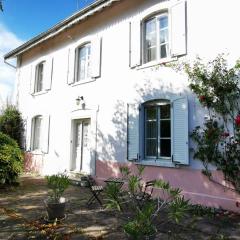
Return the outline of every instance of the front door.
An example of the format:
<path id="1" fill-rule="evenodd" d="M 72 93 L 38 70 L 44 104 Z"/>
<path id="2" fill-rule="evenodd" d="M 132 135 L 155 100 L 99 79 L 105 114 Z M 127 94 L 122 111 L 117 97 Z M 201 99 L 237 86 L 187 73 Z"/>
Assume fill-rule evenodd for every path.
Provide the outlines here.
<path id="1" fill-rule="evenodd" d="M 90 119 L 83 119 L 81 120 L 76 120 L 75 123 L 75 138 L 73 152 L 74 150 L 73 159 L 73 165 L 75 169 L 72 170 L 88 173 L 89 173 L 90 169 L 90 156 L 89 139 L 89 135 Z"/>

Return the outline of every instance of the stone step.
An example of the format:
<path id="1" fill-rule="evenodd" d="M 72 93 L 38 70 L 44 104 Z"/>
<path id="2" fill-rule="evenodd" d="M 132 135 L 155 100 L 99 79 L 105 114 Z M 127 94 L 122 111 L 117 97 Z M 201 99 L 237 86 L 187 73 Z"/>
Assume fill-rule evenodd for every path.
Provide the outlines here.
<path id="1" fill-rule="evenodd" d="M 70 172 L 68 173 L 69 179 L 72 185 L 79 186 L 87 186 L 88 184 L 86 180 L 87 175 L 86 175 L 82 173 L 74 172 Z"/>

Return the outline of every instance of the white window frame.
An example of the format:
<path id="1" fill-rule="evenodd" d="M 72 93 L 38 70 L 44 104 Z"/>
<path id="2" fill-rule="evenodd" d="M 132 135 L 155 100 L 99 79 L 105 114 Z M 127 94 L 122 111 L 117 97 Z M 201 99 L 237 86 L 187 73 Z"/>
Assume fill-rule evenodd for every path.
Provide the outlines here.
<path id="1" fill-rule="evenodd" d="M 158 100 L 154 100 L 149 102 L 145 102 L 143 105 L 144 112 L 142 118 L 143 116 L 144 125 L 143 123 L 144 129 L 142 130 L 144 134 L 141 134 L 143 138 L 144 148 L 144 158 L 146 161 L 149 160 L 156 160 L 154 161 L 161 160 L 171 160 L 172 152 L 172 105 L 170 100 L 164 99 L 160 99 Z M 160 152 L 161 152 L 160 145 L 160 139 L 164 139 L 160 137 L 160 130 L 159 121 L 162 120 L 160 115 L 159 108 L 157 108 L 157 152 L 158 157 L 154 156 L 147 156 L 146 153 L 147 152 L 146 147 L 146 109 L 149 107 L 154 106 L 152 107 L 157 107 L 161 105 L 170 105 L 170 118 L 168 119 L 163 119 L 166 120 L 170 120 L 170 137 L 164 138 L 165 139 L 170 139 L 170 155 L 169 157 L 165 156 L 159 156 Z"/>
<path id="2" fill-rule="evenodd" d="M 168 11 L 164 11 L 147 17 L 143 19 L 142 24 L 142 28 L 141 32 L 142 32 L 141 36 L 142 42 L 142 59 L 143 65 L 146 65 L 151 64 L 157 62 L 164 62 L 169 60 L 170 57 L 171 59 L 170 52 L 170 45 L 171 41 L 170 36 L 171 29 L 170 28 L 170 18 L 169 13 Z M 155 19 L 156 21 L 156 59 L 151 61 L 146 61 L 146 50 L 147 52 L 146 43 L 146 22 L 153 19 Z M 159 21 L 156 19 L 158 19 L 163 16 L 167 16 L 168 20 L 168 43 L 167 41 L 168 48 L 166 54 L 167 54 L 166 57 L 162 58 L 160 58 L 160 40 Z"/>
<path id="3" fill-rule="evenodd" d="M 44 89 L 44 79 L 45 71 L 46 61 L 42 61 L 36 65 L 35 70 L 35 76 L 34 89 L 34 93 L 39 93 L 43 91 Z M 40 77 L 39 72 L 40 68 L 41 65 L 42 67 L 41 80 Z M 41 81 L 41 87 L 39 90 L 40 79 Z"/>
<path id="4" fill-rule="evenodd" d="M 76 48 L 75 53 L 75 72 L 74 83 L 76 84 L 85 82 L 90 80 L 91 78 L 91 42 L 85 42 Z M 84 78 L 80 79 L 80 61 L 81 63 L 79 56 L 80 58 L 80 53 L 81 49 L 86 48 L 88 47 L 90 50 L 90 55 L 88 49 L 87 56 L 87 62 L 86 60 L 85 65 Z"/>
<path id="5" fill-rule="evenodd" d="M 43 125 L 43 116 L 39 115 L 37 116 L 35 116 L 32 120 L 32 132 L 31 137 L 32 135 L 32 139 L 31 143 L 32 147 L 31 146 L 32 151 L 40 151 L 42 146 L 41 147 Z M 36 136 L 37 132 L 36 126 L 37 124 L 37 120 L 40 120 L 40 126 L 38 132 L 38 136 Z M 36 148 L 36 141 L 38 141 L 38 145 Z"/>

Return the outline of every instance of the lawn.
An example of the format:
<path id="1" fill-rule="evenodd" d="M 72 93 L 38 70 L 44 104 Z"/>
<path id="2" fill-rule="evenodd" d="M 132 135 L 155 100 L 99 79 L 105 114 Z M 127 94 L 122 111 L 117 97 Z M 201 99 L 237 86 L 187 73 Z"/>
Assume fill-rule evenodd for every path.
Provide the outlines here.
<path id="1" fill-rule="evenodd" d="M 4 187 L 0 188 L 0 240 L 11 239 L 70 239 L 113 239 L 115 240 L 126 239 L 122 226 L 127 216 L 118 212 L 109 210 L 102 208 L 95 202 L 90 209 L 86 205 L 87 201 L 91 195 L 87 188 L 76 186 L 72 186 L 66 190 L 65 194 L 69 201 L 67 212 L 67 218 L 59 224 L 50 224 L 44 221 L 46 214 L 43 200 L 47 198 L 47 194 L 48 190 L 44 179 L 40 177 L 25 175 L 20 178 L 20 185 L 15 187 Z M 168 220 L 164 214 L 160 215 L 157 220 L 157 225 L 158 233 L 156 239 L 175 239 L 179 240 L 184 239 L 207 239 L 211 240 L 224 239 L 240 239 L 240 215 L 223 211 L 212 211 L 208 209 L 197 208 L 186 216 L 179 224 L 174 223 Z"/>

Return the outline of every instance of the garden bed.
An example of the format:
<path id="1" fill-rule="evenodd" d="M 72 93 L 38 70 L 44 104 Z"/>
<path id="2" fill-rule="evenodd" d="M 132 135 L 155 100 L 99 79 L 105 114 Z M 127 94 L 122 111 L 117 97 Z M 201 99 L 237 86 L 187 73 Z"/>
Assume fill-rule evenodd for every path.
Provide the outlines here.
<path id="1" fill-rule="evenodd" d="M 71 186 L 66 192 L 66 196 L 70 201 L 67 211 L 67 219 L 57 224 L 48 224 L 43 220 L 46 215 L 43 200 L 47 198 L 47 188 L 45 180 L 40 177 L 29 176 L 25 175 L 20 178 L 20 186 L 0 188 L 0 239 L 73 239 L 126 239 L 122 227 L 124 220 L 127 216 L 118 212 L 102 209 L 97 203 L 93 204 L 91 208 L 87 208 L 86 204 L 90 196 L 90 194 L 87 188 L 76 186 Z M 157 224 L 158 234 L 156 239 L 210 239 L 240 239 L 240 215 L 222 211 L 218 212 L 214 212 L 209 209 L 194 208 L 179 224 L 170 222 L 164 214 L 160 215 L 157 219 Z"/>

